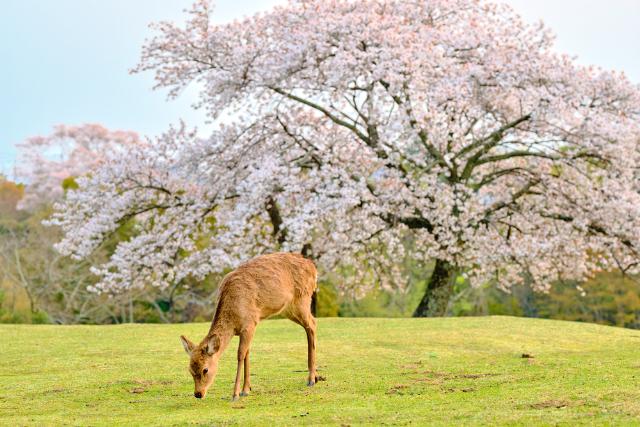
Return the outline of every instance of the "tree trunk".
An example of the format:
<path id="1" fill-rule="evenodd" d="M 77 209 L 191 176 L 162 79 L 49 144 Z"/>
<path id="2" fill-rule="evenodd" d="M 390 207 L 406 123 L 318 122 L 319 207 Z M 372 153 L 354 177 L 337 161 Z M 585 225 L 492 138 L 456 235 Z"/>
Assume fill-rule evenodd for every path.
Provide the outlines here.
<path id="1" fill-rule="evenodd" d="M 443 260 L 437 259 L 425 293 L 422 299 L 413 314 L 413 317 L 440 317 L 445 315 L 449 300 L 453 292 L 453 286 L 457 275 L 455 267 L 447 261 Z"/>

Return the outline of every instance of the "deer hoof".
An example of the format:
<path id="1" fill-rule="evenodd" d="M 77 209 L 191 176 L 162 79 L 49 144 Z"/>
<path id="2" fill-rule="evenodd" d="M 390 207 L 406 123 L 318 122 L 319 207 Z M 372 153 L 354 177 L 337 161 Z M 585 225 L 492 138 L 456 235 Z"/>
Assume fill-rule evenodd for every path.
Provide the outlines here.
<path id="1" fill-rule="evenodd" d="M 308 381 L 307 386 L 308 386 L 310 387 L 315 385 L 315 382 L 313 381 Z"/>
<path id="2" fill-rule="evenodd" d="M 247 391 L 242 391 L 240 394 L 241 397 L 244 397 L 249 396 L 249 392 Z"/>
<path id="3" fill-rule="evenodd" d="M 233 395 L 231 401 L 234 402 L 235 402 L 239 400 L 239 396 L 237 395 Z"/>

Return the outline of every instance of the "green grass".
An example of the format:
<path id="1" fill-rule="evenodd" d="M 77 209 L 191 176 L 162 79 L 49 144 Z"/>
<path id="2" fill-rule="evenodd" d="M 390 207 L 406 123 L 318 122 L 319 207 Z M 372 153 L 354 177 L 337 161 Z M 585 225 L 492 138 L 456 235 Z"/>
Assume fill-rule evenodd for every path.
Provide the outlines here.
<path id="1" fill-rule="evenodd" d="M 374 425 L 477 425 L 496 424 L 519 425 L 640 425 L 640 332 L 590 324 L 502 317 L 480 318 L 410 319 L 319 319 L 319 373 L 327 379 L 312 388 L 305 387 L 306 341 L 303 329 L 287 320 L 264 321 L 258 328 L 252 347 L 252 395 L 234 403 L 230 402 L 234 376 L 236 338 L 222 360 L 217 379 L 204 400 L 193 399 L 193 382 L 187 371 L 188 360 L 177 337 L 182 333 L 199 340 L 209 328 L 206 324 L 170 325 L 73 326 L 0 325 L 0 425 L 289 425 L 293 424 Z M 522 358 L 524 352 L 534 358 Z"/>

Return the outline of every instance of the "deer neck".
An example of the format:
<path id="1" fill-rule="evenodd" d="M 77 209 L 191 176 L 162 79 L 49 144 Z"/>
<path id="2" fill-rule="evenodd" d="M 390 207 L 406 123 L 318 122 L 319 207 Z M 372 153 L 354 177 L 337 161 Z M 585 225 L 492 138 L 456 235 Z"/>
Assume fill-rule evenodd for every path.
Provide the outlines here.
<path id="1" fill-rule="evenodd" d="M 209 331 L 206 337 L 217 337 L 220 343 L 220 347 L 223 352 L 235 334 L 234 326 L 226 320 L 225 316 L 221 316 L 219 312 L 222 307 L 219 306 Z"/>

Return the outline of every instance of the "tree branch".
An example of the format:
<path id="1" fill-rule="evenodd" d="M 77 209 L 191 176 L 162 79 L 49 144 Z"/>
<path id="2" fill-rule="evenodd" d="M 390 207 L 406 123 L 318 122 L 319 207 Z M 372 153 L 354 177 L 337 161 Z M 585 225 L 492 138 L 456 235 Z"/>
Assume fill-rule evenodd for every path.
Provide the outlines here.
<path id="1" fill-rule="evenodd" d="M 308 100 L 289 93 L 277 87 L 269 86 L 269 88 L 277 93 L 282 95 L 291 100 L 304 104 L 322 113 L 333 122 L 352 131 L 355 135 L 369 146 L 371 146 L 372 142 L 370 138 L 359 130 L 357 127 L 337 117 L 325 108 L 315 103 Z"/>

